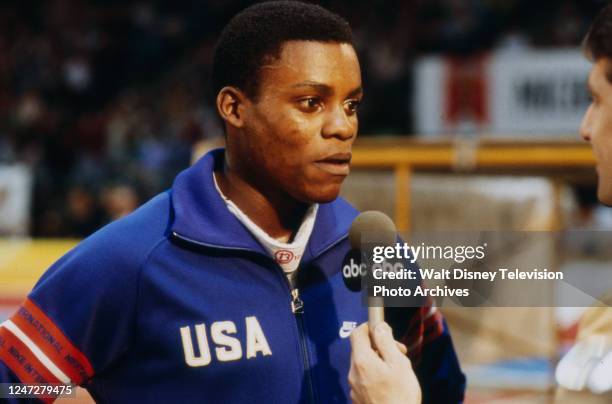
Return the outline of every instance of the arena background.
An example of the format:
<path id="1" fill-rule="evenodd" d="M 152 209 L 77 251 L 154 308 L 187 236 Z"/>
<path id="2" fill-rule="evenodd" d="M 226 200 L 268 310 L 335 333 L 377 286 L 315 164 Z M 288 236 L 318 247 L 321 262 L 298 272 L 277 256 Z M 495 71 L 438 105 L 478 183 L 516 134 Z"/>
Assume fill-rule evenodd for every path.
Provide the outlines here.
<path id="1" fill-rule="evenodd" d="M 593 160 L 589 146 L 580 141 L 576 130 L 589 101 L 585 87 L 589 65 L 578 48 L 587 28 L 604 1 L 448 0 L 378 1 L 337 1 L 319 2 L 350 21 L 363 68 L 365 99 L 360 112 L 360 137 L 355 145 L 353 171 L 342 194 L 359 208 L 386 211 L 406 235 L 411 231 L 512 230 L 571 232 L 578 230 L 611 230 L 612 212 L 596 203 Z M 9 316 L 45 269 L 73 245 L 109 221 L 120 218 L 157 193 L 168 188 L 175 175 L 206 150 L 223 144 L 221 127 L 208 97 L 208 77 L 214 41 L 227 19 L 252 1 L 78 1 L 74 0 L 4 1 L 0 5 L 0 258 L 0 320 Z M 546 308 L 444 309 L 469 382 L 467 403 L 546 403 L 561 400 L 553 379 L 554 366 L 573 341 L 582 308 L 553 308 Z M 564 255 L 558 264 L 585 271 L 610 264 L 586 241 L 583 248 Z M 559 257 L 562 246 L 552 245 L 546 253 Z M 588 396 L 573 396 L 570 402 L 586 402 Z M 83 390 L 78 401 L 91 402 Z"/>

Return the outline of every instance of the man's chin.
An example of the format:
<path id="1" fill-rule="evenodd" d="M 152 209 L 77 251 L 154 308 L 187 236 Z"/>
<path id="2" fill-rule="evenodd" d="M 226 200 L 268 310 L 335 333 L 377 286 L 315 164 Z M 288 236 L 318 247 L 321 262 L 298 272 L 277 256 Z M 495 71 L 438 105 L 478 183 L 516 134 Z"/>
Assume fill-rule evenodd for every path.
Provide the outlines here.
<path id="1" fill-rule="evenodd" d="M 328 203 L 334 201 L 339 196 L 340 190 L 340 186 L 331 186 L 329 187 L 322 187 L 307 193 L 303 199 L 304 202 L 313 203 Z"/>
<path id="2" fill-rule="evenodd" d="M 328 196 L 320 197 L 313 201 L 315 203 L 328 203 L 332 202 L 337 198 L 339 194 L 337 193 L 333 196 Z"/>
<path id="3" fill-rule="evenodd" d="M 600 202 L 604 205 L 610 207 L 612 207 L 612 189 L 598 189 L 597 196 Z"/>

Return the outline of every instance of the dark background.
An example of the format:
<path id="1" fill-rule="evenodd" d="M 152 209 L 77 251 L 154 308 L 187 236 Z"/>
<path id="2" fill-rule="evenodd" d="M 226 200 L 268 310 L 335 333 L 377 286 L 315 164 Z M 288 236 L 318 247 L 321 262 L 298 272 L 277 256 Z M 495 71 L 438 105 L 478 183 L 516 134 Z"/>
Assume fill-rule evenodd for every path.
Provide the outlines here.
<path id="1" fill-rule="evenodd" d="M 208 78 L 215 39 L 228 19 L 253 1 L 154 1 L 102 0 L 2 1 L 0 5 L 0 164 L 24 163 L 33 168 L 35 176 L 31 235 L 39 237 L 86 236 L 107 221 L 120 217 L 153 195 L 169 187 L 174 176 L 189 164 L 192 146 L 198 141 L 223 135 L 208 96 Z M 324 1 L 318 3 L 338 13 L 351 23 L 363 70 L 366 97 L 360 113 L 361 136 L 385 134 L 407 135 L 413 132 L 410 116 L 412 65 L 418 57 L 432 53 L 464 57 L 505 48 L 578 47 L 595 14 L 606 1 L 449 0 L 416 0 L 412 1 Z"/>

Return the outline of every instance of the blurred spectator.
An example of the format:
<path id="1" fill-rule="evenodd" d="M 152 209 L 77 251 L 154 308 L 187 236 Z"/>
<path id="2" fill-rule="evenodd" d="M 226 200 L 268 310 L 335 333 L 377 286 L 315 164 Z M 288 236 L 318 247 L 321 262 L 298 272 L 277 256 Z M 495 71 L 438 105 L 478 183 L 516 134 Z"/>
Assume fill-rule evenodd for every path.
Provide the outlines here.
<path id="1" fill-rule="evenodd" d="M 129 214 L 139 206 L 139 199 L 136 190 L 132 187 L 128 185 L 113 185 L 103 190 L 102 195 L 102 201 L 106 218 L 109 221 L 117 220 Z"/>
<path id="2" fill-rule="evenodd" d="M 83 187 L 76 186 L 71 188 L 67 196 L 67 210 L 65 219 L 66 231 L 67 235 L 77 238 L 83 238 L 92 233 L 100 227 L 102 223 L 102 219 L 95 195 L 89 190 Z"/>

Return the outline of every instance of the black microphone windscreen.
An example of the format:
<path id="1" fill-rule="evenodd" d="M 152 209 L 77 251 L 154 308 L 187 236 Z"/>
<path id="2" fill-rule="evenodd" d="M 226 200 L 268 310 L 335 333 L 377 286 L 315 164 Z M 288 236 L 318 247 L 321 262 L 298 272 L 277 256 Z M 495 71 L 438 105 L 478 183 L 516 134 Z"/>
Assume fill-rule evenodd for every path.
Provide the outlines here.
<path id="1" fill-rule="evenodd" d="M 349 240 L 352 249 L 360 250 L 364 242 L 370 245 L 390 246 L 396 244 L 397 232 L 394 222 L 386 215 L 379 211 L 366 211 L 359 214 L 354 220 L 349 231 Z"/>

